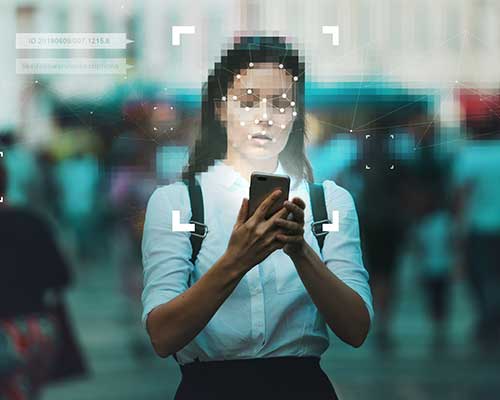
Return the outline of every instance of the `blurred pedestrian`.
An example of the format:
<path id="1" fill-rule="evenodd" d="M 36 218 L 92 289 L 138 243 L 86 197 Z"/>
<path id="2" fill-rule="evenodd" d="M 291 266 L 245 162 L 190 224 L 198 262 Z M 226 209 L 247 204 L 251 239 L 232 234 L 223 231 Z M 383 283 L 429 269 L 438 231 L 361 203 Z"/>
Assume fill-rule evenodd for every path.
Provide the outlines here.
<path id="1" fill-rule="evenodd" d="M 102 245 L 95 241 L 95 237 L 97 223 L 96 218 L 97 213 L 96 204 L 98 194 L 99 172 L 98 160 L 92 153 L 79 150 L 74 154 L 58 163 L 55 167 L 54 175 L 59 191 L 59 198 L 61 215 L 64 227 L 69 229 L 69 233 L 73 239 L 77 259 L 83 263 L 95 261 L 96 247 Z"/>
<path id="2" fill-rule="evenodd" d="M 52 295 L 59 307 L 61 303 L 61 292 L 69 284 L 70 276 L 68 267 L 57 246 L 47 222 L 35 213 L 24 208 L 8 205 L 9 200 L 5 193 L 7 177 L 3 167 L 0 163 L 0 193 L 3 197 L 3 202 L 0 206 L 0 237 L 2 261 L 0 268 L 0 399 L 12 400 L 36 399 L 45 383 L 53 377 L 57 367 L 67 367 L 63 364 L 56 365 L 57 357 L 60 353 L 64 333 L 61 329 L 59 316 L 49 311 L 48 296 Z"/>
<path id="3" fill-rule="evenodd" d="M 478 316 L 475 337 L 480 347 L 489 352 L 498 347 L 500 340 L 500 269 L 499 265 L 500 255 L 500 140 L 483 135 L 482 139 L 468 140 L 457 154 L 454 165 L 454 180 L 456 189 L 462 203 L 461 229 L 465 246 L 465 261 L 466 275 L 476 302 Z"/>
<path id="4" fill-rule="evenodd" d="M 416 226 L 413 234 L 416 260 L 419 267 L 428 308 L 433 324 L 433 351 L 439 352 L 444 349 L 446 342 L 446 324 L 449 316 L 450 288 L 453 268 L 457 263 L 456 249 L 456 231 L 450 202 L 446 200 L 445 194 L 441 194 L 444 190 L 432 192 L 428 194 L 427 208 L 423 217 Z"/>

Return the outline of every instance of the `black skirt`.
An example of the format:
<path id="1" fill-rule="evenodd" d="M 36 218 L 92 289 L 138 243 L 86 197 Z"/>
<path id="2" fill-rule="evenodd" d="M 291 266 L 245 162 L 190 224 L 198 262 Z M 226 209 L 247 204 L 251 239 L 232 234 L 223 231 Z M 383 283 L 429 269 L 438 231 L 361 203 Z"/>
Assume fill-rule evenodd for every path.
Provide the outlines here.
<path id="1" fill-rule="evenodd" d="M 197 362 L 181 365 L 182 379 L 175 396 L 175 400 L 200 399 L 206 400 L 261 399 L 285 400 L 296 399 L 319 400 L 333 400 L 338 399 L 332 384 L 320 366 L 320 357 L 275 357 L 273 358 L 257 358 L 253 359 Z"/>

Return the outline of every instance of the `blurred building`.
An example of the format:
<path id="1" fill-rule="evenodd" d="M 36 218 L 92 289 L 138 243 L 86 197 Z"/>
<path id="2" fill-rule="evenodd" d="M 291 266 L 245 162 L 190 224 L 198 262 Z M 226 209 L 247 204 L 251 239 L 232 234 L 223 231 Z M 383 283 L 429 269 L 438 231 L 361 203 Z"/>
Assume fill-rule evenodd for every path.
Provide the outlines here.
<path id="1" fill-rule="evenodd" d="M 15 75 L 15 59 L 21 57 L 127 57 L 128 64 L 133 65 L 126 79 L 145 79 L 164 82 L 167 88 L 198 88 L 223 48 L 236 31 L 261 31 L 285 34 L 298 40 L 304 51 L 311 82 L 361 81 L 401 82 L 408 87 L 429 87 L 447 90 L 456 86 L 491 87 L 500 83 L 500 70 L 495 66 L 500 55 L 500 2 L 493 0 L 456 1 L 452 0 L 424 1 L 396 0 L 315 0 L 311 1 L 277 0 L 270 2 L 254 0 L 206 0 L 191 2 L 149 0 L 145 1 L 122 0 L 93 1 L 59 0 L 38 1 L 4 0 L 0 6 L 0 18 L 4 39 L 0 45 L 2 53 L 1 74 L 4 97 L 0 109 L 0 125 L 10 124 L 31 126 L 24 111 L 33 108 L 37 111 L 29 112 L 29 118 L 40 119 L 45 111 L 32 104 L 35 81 L 40 77 L 57 96 L 70 99 L 77 97 L 100 99 L 125 76 L 97 75 L 82 80 L 70 75 L 55 75 L 39 77 L 27 75 Z M 13 45 L 15 32 L 125 32 L 134 42 L 125 50 L 16 50 Z M 195 25 L 196 34 L 184 35 L 181 46 L 171 46 L 171 29 L 172 25 Z M 321 33 L 324 25 L 339 25 L 339 46 L 333 46 L 331 35 Z M 456 115 L 447 96 L 440 114 Z M 32 128 L 22 133 L 30 137 Z M 43 135 L 50 135 L 48 125 Z"/>

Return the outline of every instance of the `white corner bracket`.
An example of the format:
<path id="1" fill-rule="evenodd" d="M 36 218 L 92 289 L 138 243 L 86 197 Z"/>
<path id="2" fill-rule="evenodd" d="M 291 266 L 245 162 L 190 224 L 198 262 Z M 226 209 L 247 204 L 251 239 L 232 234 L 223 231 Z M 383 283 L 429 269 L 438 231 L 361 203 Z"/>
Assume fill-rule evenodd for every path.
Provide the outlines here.
<path id="1" fill-rule="evenodd" d="M 324 25 L 326 26 L 322 26 L 322 33 L 325 34 L 331 34 L 332 36 L 332 45 L 335 46 L 339 46 L 339 26 L 337 25 L 332 26 Z"/>
<path id="2" fill-rule="evenodd" d="M 332 215 L 332 222 L 327 224 L 326 223 L 322 225 L 322 229 L 323 231 L 332 232 L 339 232 L 340 230 L 340 215 L 339 210 L 333 210 Z"/>
<path id="3" fill-rule="evenodd" d="M 195 26 L 172 26 L 172 45 L 175 46 L 180 46 L 180 40 L 181 34 L 194 34 L 195 32 Z"/>
<path id="4" fill-rule="evenodd" d="M 194 232 L 195 230 L 195 225 L 193 224 L 186 224 L 180 223 L 180 210 L 172 210 L 172 231 L 177 232 Z"/>

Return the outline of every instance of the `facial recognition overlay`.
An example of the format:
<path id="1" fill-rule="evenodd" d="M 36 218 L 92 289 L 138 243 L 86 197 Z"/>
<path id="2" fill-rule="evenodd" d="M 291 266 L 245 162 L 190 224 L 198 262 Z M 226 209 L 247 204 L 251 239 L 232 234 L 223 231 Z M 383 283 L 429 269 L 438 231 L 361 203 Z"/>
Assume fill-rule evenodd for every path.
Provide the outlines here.
<path id="1" fill-rule="evenodd" d="M 189 173 L 205 171 L 217 159 L 225 158 L 229 154 L 233 152 L 253 158 L 265 158 L 275 154 L 280 154 L 280 159 L 299 176 L 303 176 L 306 163 L 303 158 L 304 118 L 304 64 L 300 55 L 284 37 L 263 36 L 239 36 L 234 39 L 234 48 L 223 51 L 219 61 L 215 63 L 215 69 L 209 74 L 207 82 L 203 88 L 201 119 L 201 135 L 195 146 Z"/>
<path id="2" fill-rule="evenodd" d="M 363 263 L 369 273 L 376 317 L 366 343 L 355 353 L 334 337 L 321 362 L 343 398 L 403 398 L 444 399 L 495 398 L 499 390 L 500 284 L 498 269 L 500 238 L 500 2 L 494 0 L 317 0 L 305 1 L 291 0 L 107 0 L 102 2 L 67 0 L 5 0 L 0 3 L 0 94 L 0 232 L 15 244 L 0 246 L 0 271 L 25 271 L 6 262 L 8 248 L 16 255 L 35 254 L 36 275 L 51 262 L 13 239 L 19 237 L 5 214 L 21 209 L 44 217 L 74 277 L 71 287 L 65 289 L 74 332 L 92 368 L 94 375 L 57 385 L 34 385 L 43 400 L 102 398 L 173 398 L 181 376 L 173 359 L 157 360 L 139 321 L 143 276 L 141 247 L 147 203 L 155 189 L 213 171 L 217 162 L 240 154 L 264 161 L 276 153 L 288 173 L 319 183 L 330 179 L 352 195 L 359 224 Z M 192 231 L 188 215 L 178 210 L 169 216 L 181 232 Z M 32 293 L 34 284 L 43 282 L 26 269 L 23 287 L 14 293 Z M 343 215 L 335 214 L 324 229 L 341 238 Z M 5 391 L 2 360 L 7 360 L 0 345 L 0 399 Z M 6 295 L 0 307 L 10 312 L 18 302 Z M 0 293 L 8 293 L 8 280 L 0 276 Z"/>

